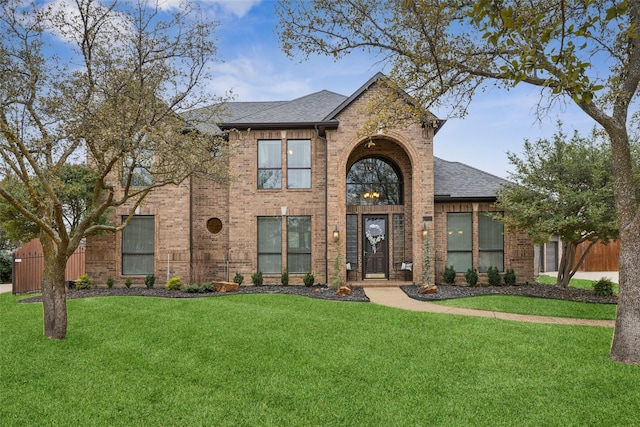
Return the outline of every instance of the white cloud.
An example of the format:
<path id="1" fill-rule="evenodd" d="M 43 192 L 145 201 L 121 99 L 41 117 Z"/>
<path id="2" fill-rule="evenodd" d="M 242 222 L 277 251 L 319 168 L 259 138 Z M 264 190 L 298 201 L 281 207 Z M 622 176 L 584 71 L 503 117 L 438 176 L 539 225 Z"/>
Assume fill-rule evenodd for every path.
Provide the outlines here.
<path id="1" fill-rule="evenodd" d="M 261 0 L 200 0 L 199 3 L 204 7 L 211 6 L 219 8 L 223 14 L 232 14 L 239 18 L 241 18 L 247 14 L 253 7 L 261 2 Z M 164 10 L 180 9 L 182 0 L 159 0 L 159 7 Z"/>

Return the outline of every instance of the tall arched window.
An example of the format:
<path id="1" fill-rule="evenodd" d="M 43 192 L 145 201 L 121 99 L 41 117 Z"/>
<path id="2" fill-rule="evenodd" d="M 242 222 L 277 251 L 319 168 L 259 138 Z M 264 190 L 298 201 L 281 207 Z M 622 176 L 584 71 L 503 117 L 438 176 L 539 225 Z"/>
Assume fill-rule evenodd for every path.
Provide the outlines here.
<path id="1" fill-rule="evenodd" d="M 403 204 L 403 185 L 402 176 L 397 166 L 388 160 L 378 157 L 368 157 L 360 160 L 353 164 L 347 175 L 347 205 L 399 205 Z"/>

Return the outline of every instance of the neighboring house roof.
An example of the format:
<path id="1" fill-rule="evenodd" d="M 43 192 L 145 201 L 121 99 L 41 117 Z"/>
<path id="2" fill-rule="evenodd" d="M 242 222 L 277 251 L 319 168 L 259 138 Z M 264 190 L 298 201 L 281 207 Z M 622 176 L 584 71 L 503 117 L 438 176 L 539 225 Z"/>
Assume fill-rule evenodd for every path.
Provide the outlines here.
<path id="1" fill-rule="evenodd" d="M 464 164 L 457 162 L 452 162 L 434 157 L 434 195 L 435 201 L 442 201 L 467 200 L 471 199 L 482 200 L 495 199 L 498 191 L 502 185 L 511 183 L 504 179 Z"/>

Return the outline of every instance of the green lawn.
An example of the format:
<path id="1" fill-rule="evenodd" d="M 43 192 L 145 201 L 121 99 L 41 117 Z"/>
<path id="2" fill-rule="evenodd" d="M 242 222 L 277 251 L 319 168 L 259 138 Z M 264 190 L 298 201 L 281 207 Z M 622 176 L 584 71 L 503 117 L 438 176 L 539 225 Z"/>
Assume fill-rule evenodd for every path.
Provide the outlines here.
<path id="1" fill-rule="evenodd" d="M 616 312 L 616 306 L 611 304 L 598 304 L 527 297 L 504 295 L 488 295 L 482 296 L 441 301 L 435 302 L 441 305 L 520 314 L 604 320 L 615 320 Z M 582 279 L 573 279 L 569 282 L 571 287 L 592 290 L 594 281 Z M 539 276 L 538 282 L 544 284 L 555 285 L 557 278 L 548 276 Z M 618 293 L 618 285 L 614 284 L 614 292 Z"/>
<path id="2" fill-rule="evenodd" d="M 620 365 L 607 359 L 613 330 L 606 328 L 521 323 L 494 319 L 411 312 L 363 303 L 330 302 L 289 295 L 244 295 L 191 299 L 166 299 L 135 297 L 111 297 L 69 301 L 70 321 L 68 339 L 58 342 L 42 338 L 41 304 L 16 304 L 17 297 L 0 293 L 0 426 L 26 425 L 267 426 L 355 425 L 370 426 L 441 425 L 539 426 L 638 425 L 640 366 Z"/>

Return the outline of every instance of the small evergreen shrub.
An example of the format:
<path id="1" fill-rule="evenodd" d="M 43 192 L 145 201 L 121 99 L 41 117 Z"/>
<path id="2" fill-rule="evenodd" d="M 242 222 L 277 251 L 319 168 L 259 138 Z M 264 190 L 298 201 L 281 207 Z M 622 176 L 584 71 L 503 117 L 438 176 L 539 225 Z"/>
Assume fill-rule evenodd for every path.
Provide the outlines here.
<path id="1" fill-rule="evenodd" d="M 446 266 L 443 275 L 443 279 L 445 283 L 450 284 L 454 284 L 455 282 L 456 276 L 456 272 L 453 266 Z"/>
<path id="2" fill-rule="evenodd" d="M 475 286 L 477 284 L 478 280 L 478 274 L 476 270 L 472 268 L 469 268 L 465 274 L 465 279 L 467 283 L 471 286 Z"/>
<path id="3" fill-rule="evenodd" d="M 612 281 L 604 277 L 597 281 L 593 283 L 593 288 L 595 295 L 602 296 L 613 296 L 613 287 L 614 285 Z"/>
<path id="4" fill-rule="evenodd" d="M 128 289 L 129 288 L 132 286 L 132 280 L 131 278 L 127 278 L 125 281 L 125 285 Z"/>
<path id="5" fill-rule="evenodd" d="M 187 286 L 182 290 L 186 293 L 201 293 L 201 287 L 198 285 L 191 284 Z"/>
<path id="6" fill-rule="evenodd" d="M 490 266 L 487 271 L 488 281 L 489 285 L 493 286 L 497 286 L 500 285 L 502 279 L 500 274 L 498 268 L 493 266 Z"/>
<path id="7" fill-rule="evenodd" d="M 181 279 L 178 277 L 173 277 L 165 284 L 166 289 L 171 290 L 179 290 L 181 289 L 183 284 Z"/>
<path id="8" fill-rule="evenodd" d="M 112 276 L 108 276 L 106 283 L 108 288 L 113 288 L 114 284 L 114 278 Z"/>
<path id="9" fill-rule="evenodd" d="M 146 287 L 150 289 L 154 287 L 156 279 L 156 276 L 153 274 L 147 274 L 144 281 Z"/>
<path id="10" fill-rule="evenodd" d="M 234 277 L 233 278 L 233 282 L 238 284 L 239 286 L 242 285 L 244 278 L 244 276 L 238 272 L 236 272 Z"/>
<path id="11" fill-rule="evenodd" d="M 515 273 L 513 269 L 507 269 L 503 276 L 503 280 L 506 286 L 514 286 L 516 283 L 516 277 Z"/>
<path id="12" fill-rule="evenodd" d="M 92 281 L 87 274 L 81 274 L 75 282 L 75 288 L 78 289 L 90 289 L 92 286 Z"/>
<path id="13" fill-rule="evenodd" d="M 288 269 L 286 268 L 285 267 L 281 275 L 281 283 L 283 286 L 287 286 L 289 283 L 289 278 Z"/>
<path id="14" fill-rule="evenodd" d="M 204 283 L 200 286 L 201 290 L 201 292 L 205 293 L 208 292 L 213 292 L 213 286 L 211 282 L 208 282 Z"/>
<path id="15" fill-rule="evenodd" d="M 306 273 L 303 279 L 305 286 L 309 287 L 313 286 L 314 282 L 315 282 L 315 278 L 312 272 L 310 272 L 310 271 Z"/>
<path id="16" fill-rule="evenodd" d="M 263 284 L 263 276 L 262 272 L 255 272 L 251 277 L 253 285 L 260 286 Z"/>

